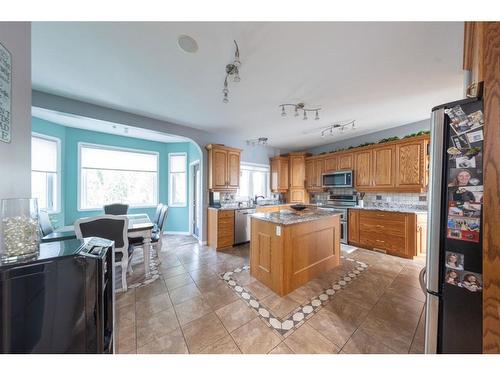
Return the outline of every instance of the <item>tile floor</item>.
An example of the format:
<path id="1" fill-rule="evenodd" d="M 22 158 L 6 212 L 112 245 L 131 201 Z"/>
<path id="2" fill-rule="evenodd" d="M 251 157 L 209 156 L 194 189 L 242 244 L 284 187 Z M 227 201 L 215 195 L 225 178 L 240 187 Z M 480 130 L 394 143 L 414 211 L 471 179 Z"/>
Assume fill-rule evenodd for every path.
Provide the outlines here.
<path id="1" fill-rule="evenodd" d="M 419 286 L 418 275 L 423 264 L 366 250 L 359 249 L 347 256 L 368 264 L 368 268 L 291 334 L 285 337 L 270 328 L 218 275 L 248 264 L 248 245 L 239 246 L 226 251 L 216 251 L 206 246 L 199 245 L 195 239 L 189 236 L 167 235 L 160 256 L 162 277 L 149 285 L 118 294 L 116 300 L 117 329 L 116 349 L 118 353 L 266 353 L 274 354 L 315 353 L 423 353 L 423 310 L 425 298 Z M 287 296 L 279 297 L 244 271 L 237 276 L 238 283 L 246 288 L 277 316 L 284 317 L 316 294 L 346 270 L 342 266 L 296 290 Z"/>

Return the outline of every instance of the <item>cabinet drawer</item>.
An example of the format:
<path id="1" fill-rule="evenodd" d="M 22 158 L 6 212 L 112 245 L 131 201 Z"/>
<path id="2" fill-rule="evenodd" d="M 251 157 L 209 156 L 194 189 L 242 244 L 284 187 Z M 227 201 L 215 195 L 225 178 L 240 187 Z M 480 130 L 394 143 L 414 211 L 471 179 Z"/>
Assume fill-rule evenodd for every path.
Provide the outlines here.
<path id="1" fill-rule="evenodd" d="M 388 212 L 373 210 L 360 210 L 360 220 L 364 218 L 369 219 L 374 219 L 378 221 L 381 220 L 386 220 L 404 222 L 406 217 L 407 216 L 403 213 L 393 212 Z"/>
<path id="2" fill-rule="evenodd" d="M 221 236 L 219 235 L 217 239 L 217 248 L 228 247 L 232 246 L 234 243 L 234 236 L 230 235 Z"/>
<path id="3" fill-rule="evenodd" d="M 218 215 L 219 221 L 223 218 L 233 218 L 234 216 L 234 210 L 220 210 L 218 211 Z"/>
<path id="4" fill-rule="evenodd" d="M 360 232 L 360 240 L 361 244 L 374 248 L 382 249 L 388 251 L 397 253 L 406 254 L 406 244 L 405 237 L 401 236 L 396 236 L 388 234 L 380 234 L 374 235 L 367 232 Z"/>
<path id="5" fill-rule="evenodd" d="M 359 226 L 361 232 L 368 232 L 374 235 L 381 234 L 387 234 L 397 236 L 405 236 L 406 232 L 406 226 L 404 221 L 387 220 L 381 219 L 377 220 L 369 218 L 361 218 Z"/>

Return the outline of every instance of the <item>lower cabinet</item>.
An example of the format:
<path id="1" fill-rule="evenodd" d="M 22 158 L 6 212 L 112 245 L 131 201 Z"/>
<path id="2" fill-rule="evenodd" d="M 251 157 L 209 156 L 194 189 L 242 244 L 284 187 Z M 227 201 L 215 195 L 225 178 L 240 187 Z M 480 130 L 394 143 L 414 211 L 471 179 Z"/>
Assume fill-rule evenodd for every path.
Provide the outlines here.
<path id="1" fill-rule="evenodd" d="M 364 248 L 382 251 L 389 254 L 407 258 L 411 258 L 425 254 L 426 250 L 425 237 L 426 239 L 426 214 L 392 212 L 375 210 L 350 209 L 348 216 L 348 240 L 350 244 L 356 245 Z"/>
<path id="2" fill-rule="evenodd" d="M 233 246 L 234 242 L 234 210 L 224 210 L 212 209 L 208 208 L 208 228 L 207 226 L 208 233 L 208 246 L 212 247 L 218 250 L 219 249 L 227 248 Z"/>

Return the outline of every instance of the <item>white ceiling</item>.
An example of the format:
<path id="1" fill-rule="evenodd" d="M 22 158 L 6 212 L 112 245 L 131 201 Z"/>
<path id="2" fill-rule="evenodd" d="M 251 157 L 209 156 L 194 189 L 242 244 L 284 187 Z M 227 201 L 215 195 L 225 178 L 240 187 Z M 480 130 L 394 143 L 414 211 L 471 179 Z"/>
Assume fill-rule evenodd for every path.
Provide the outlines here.
<path id="1" fill-rule="evenodd" d="M 270 146 L 293 149 L 300 149 L 348 138 L 429 118 L 432 106 L 462 98 L 462 56 L 463 22 L 371 23 L 367 22 L 293 23 L 239 23 L 205 22 L 117 23 L 35 22 L 32 26 L 32 76 L 34 89 L 214 132 L 232 133 L 243 140 L 259 137 L 268 137 Z M 225 65 L 233 60 L 234 53 L 233 38 L 239 42 L 241 59 L 241 83 L 229 83 L 230 104 L 222 104 L 222 89 Z M 281 102 L 300 102 L 323 107 L 319 122 L 310 117 L 308 121 L 290 116 L 282 118 L 278 106 Z M 320 138 L 319 129 L 333 123 L 355 118 L 357 130 L 329 138 Z M 198 41 L 199 49 L 195 54 L 184 53 L 177 45 L 177 37 L 182 34 L 190 35 Z"/>

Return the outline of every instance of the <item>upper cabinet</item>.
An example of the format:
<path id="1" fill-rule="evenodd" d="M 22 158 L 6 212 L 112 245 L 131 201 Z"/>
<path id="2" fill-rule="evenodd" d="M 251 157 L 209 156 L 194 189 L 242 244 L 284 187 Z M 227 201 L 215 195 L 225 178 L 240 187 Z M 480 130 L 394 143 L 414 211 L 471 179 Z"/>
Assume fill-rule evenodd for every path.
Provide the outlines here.
<path id="1" fill-rule="evenodd" d="M 338 154 L 337 159 L 338 164 L 337 170 L 352 170 L 354 165 L 353 160 L 353 153 L 351 152 L 343 152 Z"/>
<path id="2" fill-rule="evenodd" d="M 331 153 L 330 152 L 324 159 L 324 169 L 325 173 L 328 172 L 333 172 L 337 170 L 337 163 L 338 157 L 337 159 L 337 154 Z"/>
<path id="3" fill-rule="evenodd" d="M 306 182 L 306 152 L 294 152 L 289 154 L 289 181 L 288 202 L 293 203 L 304 203 L 308 201 L 305 186 Z"/>
<path id="4" fill-rule="evenodd" d="M 463 57 L 463 69 L 466 70 L 471 71 L 471 82 L 476 84 L 483 81 L 484 72 L 483 53 L 482 43 L 484 32 L 484 22 L 465 22 L 464 27 L 464 44 L 463 48 L 464 52 Z"/>
<path id="5" fill-rule="evenodd" d="M 399 192 L 423 192 L 427 190 L 428 180 L 428 148 L 429 136 L 421 136 L 393 142 L 365 147 L 353 152 L 354 158 L 354 183 L 355 187 L 358 191 Z"/>
<path id="6" fill-rule="evenodd" d="M 222 145 L 210 144 L 206 146 L 208 153 L 208 188 L 212 191 L 233 191 L 239 189 L 240 163 L 241 150 L 224 146 Z"/>
<path id="7" fill-rule="evenodd" d="M 315 156 L 306 158 L 305 165 L 306 170 L 305 175 L 306 185 L 306 189 L 310 191 L 323 191 L 322 182 L 322 175 L 325 171 L 325 159 L 322 157 Z"/>
<path id="8" fill-rule="evenodd" d="M 289 176 L 289 157 L 279 156 L 271 159 L 271 191 L 274 193 L 283 193 L 287 191 L 289 186 L 288 178 Z"/>

